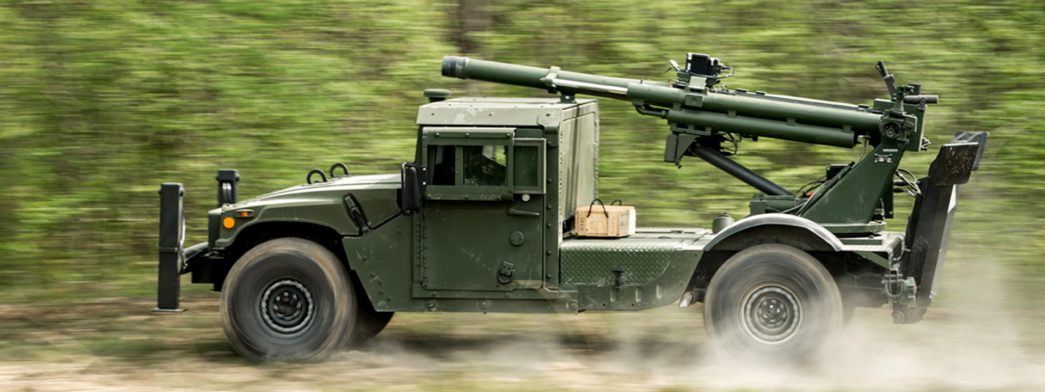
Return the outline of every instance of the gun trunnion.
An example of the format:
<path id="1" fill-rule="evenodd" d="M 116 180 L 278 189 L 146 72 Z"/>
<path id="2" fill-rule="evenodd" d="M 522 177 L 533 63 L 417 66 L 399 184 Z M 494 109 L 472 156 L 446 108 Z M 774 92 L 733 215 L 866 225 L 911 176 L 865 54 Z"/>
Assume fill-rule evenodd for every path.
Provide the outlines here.
<path id="1" fill-rule="evenodd" d="M 161 186 L 158 311 L 179 311 L 180 274 L 190 273 L 193 283 L 207 283 L 223 293 L 220 310 L 231 345 L 242 354 L 255 359 L 314 359 L 378 333 L 395 311 L 570 312 L 643 309 L 677 303 L 683 308 L 703 301 L 706 327 L 716 345 L 748 352 L 795 355 L 814 352 L 855 307 L 891 304 L 897 324 L 920 321 L 935 294 L 960 184 L 966 184 L 981 158 L 987 138 L 986 132 L 962 132 L 942 147 L 922 179 L 899 167 L 904 153 L 928 150 L 923 133 L 927 105 L 940 102 L 916 84 L 897 86 L 883 63 L 876 64 L 890 97 L 856 105 L 719 87 L 721 80 L 734 75 L 733 69 L 707 54 L 689 53 L 684 68 L 671 61 L 677 79 L 665 82 L 612 77 L 449 56 L 442 61 L 442 75 L 541 89 L 560 96 L 556 98 L 453 98 L 444 90 L 425 90 L 430 102 L 418 108 L 415 161 L 402 164 L 399 174 L 357 176 L 345 164 L 309 171 L 306 184 L 238 201 L 239 172 L 222 169 L 217 178 L 218 207 L 208 213 L 208 242 L 184 248 L 183 187 L 175 182 Z M 575 211 L 598 200 L 598 103 L 579 94 L 628 101 L 639 114 L 665 119 L 668 125 L 663 161 L 678 165 L 685 156 L 697 157 L 757 189 L 748 217 L 735 221 L 726 215 L 715 219 L 712 230 L 689 228 L 641 228 L 624 238 L 586 238 L 577 234 Z M 863 144 L 872 148 L 856 162 L 829 165 L 823 178 L 800 190 L 788 190 L 731 159 L 741 140 L 763 138 L 847 148 Z M 894 216 L 893 195 L 905 192 L 916 198 L 904 233 L 885 231 L 885 221 Z"/>

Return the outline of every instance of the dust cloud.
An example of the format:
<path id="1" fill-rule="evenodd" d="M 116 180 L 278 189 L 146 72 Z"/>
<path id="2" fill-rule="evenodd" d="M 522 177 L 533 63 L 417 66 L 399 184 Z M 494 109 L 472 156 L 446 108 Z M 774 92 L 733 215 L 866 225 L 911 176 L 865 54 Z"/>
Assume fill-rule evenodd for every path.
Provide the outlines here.
<path id="1" fill-rule="evenodd" d="M 1036 281 L 1023 281 L 994 264 L 948 266 L 941 292 L 942 298 L 921 323 L 910 325 L 892 325 L 888 308 L 858 310 L 852 322 L 818 360 L 787 364 L 739 363 L 724 359 L 712 352 L 701 329 L 700 304 L 689 309 L 664 308 L 645 312 L 542 316 L 526 315 L 431 315 L 405 316 L 407 325 L 393 326 L 367 350 L 343 353 L 336 361 L 358 362 L 363 357 L 375 368 L 396 369 L 407 374 L 416 372 L 453 375 L 434 385 L 453 389 L 465 385 L 482 389 L 559 388 L 569 390 L 733 390 L 857 391 L 887 389 L 893 391 L 949 390 L 985 390 L 1032 391 L 1045 390 L 1045 347 L 1042 329 L 1045 317 L 1034 305 L 1040 290 Z M 422 319 L 451 324 L 433 335 L 421 327 Z"/>
<path id="2" fill-rule="evenodd" d="M 785 390 L 872 390 L 888 389 L 894 391 L 919 390 L 1045 390 L 1045 356 L 1042 351 L 1040 330 L 1045 324 L 1045 320 L 1037 309 L 1025 310 L 1028 301 L 1039 301 L 1040 287 L 1026 286 L 1035 282 L 1023 282 L 995 263 L 954 266 L 945 275 L 940 304 L 930 310 L 926 320 L 912 325 L 892 325 L 889 316 L 889 309 L 859 309 L 853 321 L 827 349 L 820 359 L 807 363 L 773 367 L 762 365 L 756 368 L 722 361 L 709 354 L 690 373 L 694 375 L 692 384 L 728 389 Z"/>

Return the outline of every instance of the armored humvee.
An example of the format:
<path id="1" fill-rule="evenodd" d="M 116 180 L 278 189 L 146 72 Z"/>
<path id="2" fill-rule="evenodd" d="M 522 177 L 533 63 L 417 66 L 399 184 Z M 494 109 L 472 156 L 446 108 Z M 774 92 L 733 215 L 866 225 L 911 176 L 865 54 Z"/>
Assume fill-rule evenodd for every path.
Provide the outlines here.
<path id="1" fill-rule="evenodd" d="M 431 102 L 418 108 L 415 158 L 394 174 L 353 176 L 345 165 L 309 172 L 305 184 L 240 201 L 236 192 L 240 174 L 232 169 L 218 172 L 218 207 L 208 213 L 208 241 L 183 249 L 182 185 L 168 182 L 161 187 L 159 311 L 178 311 L 179 275 L 190 274 L 192 282 L 210 284 L 221 293 L 220 311 L 228 341 L 242 355 L 255 359 L 315 359 L 378 334 L 395 312 L 567 312 L 638 310 L 674 304 L 684 307 L 703 302 L 705 325 L 715 345 L 730 352 L 793 356 L 813 353 L 842 326 L 854 307 L 892 305 L 895 323 L 918 322 L 933 297 L 959 184 L 965 183 L 980 159 L 987 134 L 966 131 L 941 148 L 927 175 L 919 180 L 898 165 L 904 152 L 928 149 L 922 134 L 925 110 L 938 98 L 920 93 L 920 85 L 895 86 L 883 63 L 877 65 L 891 96 L 868 107 L 715 87 L 727 66 L 711 56 L 690 53 L 684 68 L 673 63 L 679 79 L 666 83 L 616 78 L 455 57 L 444 58 L 442 75 L 541 88 L 560 95 L 553 98 L 448 98 L 446 91 L 426 90 Z M 760 190 L 751 203 L 751 215 L 737 221 L 725 216 L 716 219 L 712 228 L 638 228 L 633 235 L 610 238 L 579 237 L 576 216 L 598 198 L 599 108 L 596 100 L 576 98 L 579 94 L 629 100 L 640 114 L 665 118 L 670 126 L 663 161 L 676 164 L 685 156 L 698 157 Z M 857 162 L 828 166 L 824 176 L 807 189 L 789 191 L 731 160 L 730 142 L 760 137 L 851 148 L 862 143 L 874 148 Z M 893 193 L 907 191 L 916 201 L 905 233 L 884 231 L 886 219 L 893 217 Z"/>

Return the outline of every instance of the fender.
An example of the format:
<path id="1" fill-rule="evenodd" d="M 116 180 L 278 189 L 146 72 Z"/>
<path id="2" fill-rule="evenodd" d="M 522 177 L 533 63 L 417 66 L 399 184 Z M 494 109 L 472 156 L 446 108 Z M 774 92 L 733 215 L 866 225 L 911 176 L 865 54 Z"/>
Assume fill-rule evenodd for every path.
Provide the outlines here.
<path id="1" fill-rule="evenodd" d="M 704 246 L 704 252 L 712 251 L 722 242 L 730 238 L 739 237 L 753 229 L 766 226 L 780 226 L 791 227 L 805 231 L 817 237 L 834 251 L 841 251 L 843 244 L 836 236 L 822 226 L 806 218 L 782 213 L 769 213 L 756 215 L 743 218 L 719 233 Z"/>
<path id="2" fill-rule="evenodd" d="M 342 235 L 359 235 L 359 227 L 351 220 L 347 209 L 340 197 L 301 197 L 289 199 L 267 200 L 263 202 L 247 203 L 233 207 L 227 207 L 219 211 L 219 216 L 226 216 L 236 210 L 247 209 L 252 210 L 257 214 L 254 218 L 240 224 L 232 230 L 220 228 L 221 232 L 214 244 L 213 249 L 223 249 L 233 244 L 242 233 L 251 230 L 255 226 L 285 223 L 303 223 L 325 227 Z"/>

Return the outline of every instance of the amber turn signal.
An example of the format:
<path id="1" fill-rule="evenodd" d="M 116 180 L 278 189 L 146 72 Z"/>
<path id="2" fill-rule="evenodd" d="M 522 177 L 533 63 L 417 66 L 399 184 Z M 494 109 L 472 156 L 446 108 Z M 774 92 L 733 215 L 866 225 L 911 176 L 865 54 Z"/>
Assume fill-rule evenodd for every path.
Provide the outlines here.
<path id="1" fill-rule="evenodd" d="M 222 222 L 223 227 L 226 229 L 232 229 L 235 225 L 236 223 L 234 218 L 232 217 L 225 217 Z"/>

